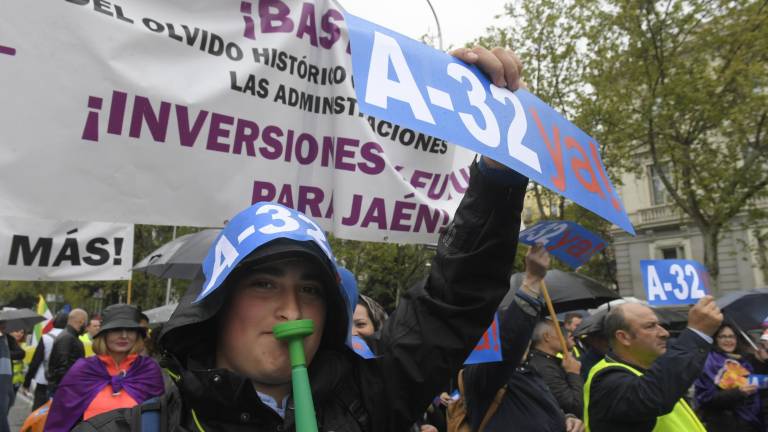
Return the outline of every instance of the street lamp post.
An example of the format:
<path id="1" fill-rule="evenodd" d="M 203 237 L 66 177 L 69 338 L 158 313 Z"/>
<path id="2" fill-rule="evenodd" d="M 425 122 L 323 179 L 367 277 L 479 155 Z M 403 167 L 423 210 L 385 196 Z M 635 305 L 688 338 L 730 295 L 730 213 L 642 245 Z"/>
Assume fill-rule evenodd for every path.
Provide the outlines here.
<path id="1" fill-rule="evenodd" d="M 441 28 L 440 23 L 435 10 L 430 0 L 426 0 L 431 10 L 437 25 L 438 37 L 439 48 L 442 52 L 443 48 L 443 44 Z"/>

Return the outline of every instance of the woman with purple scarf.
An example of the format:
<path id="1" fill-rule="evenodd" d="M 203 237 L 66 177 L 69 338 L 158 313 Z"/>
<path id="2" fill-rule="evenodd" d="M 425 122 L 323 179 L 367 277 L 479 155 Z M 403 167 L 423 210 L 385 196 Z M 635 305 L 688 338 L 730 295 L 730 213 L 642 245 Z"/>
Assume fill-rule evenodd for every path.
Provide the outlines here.
<path id="1" fill-rule="evenodd" d="M 695 406 L 702 421 L 710 432 L 730 431 L 760 432 L 764 431 L 761 415 L 760 401 L 756 386 L 747 382 L 747 376 L 754 372 L 752 367 L 739 348 L 738 337 L 731 325 L 723 324 L 714 335 L 715 344 L 706 361 L 702 374 L 695 382 Z"/>
<path id="2" fill-rule="evenodd" d="M 47 432 L 69 431 L 80 421 L 114 409 L 132 407 L 154 397 L 159 396 L 165 391 L 160 368 L 153 359 L 138 354 L 143 350 L 146 331 L 139 323 L 141 313 L 136 307 L 124 304 L 116 304 L 105 309 L 101 328 L 94 338 L 93 344 L 94 356 L 80 359 L 73 365 L 62 380 L 57 390 L 50 409 L 45 428 Z"/>

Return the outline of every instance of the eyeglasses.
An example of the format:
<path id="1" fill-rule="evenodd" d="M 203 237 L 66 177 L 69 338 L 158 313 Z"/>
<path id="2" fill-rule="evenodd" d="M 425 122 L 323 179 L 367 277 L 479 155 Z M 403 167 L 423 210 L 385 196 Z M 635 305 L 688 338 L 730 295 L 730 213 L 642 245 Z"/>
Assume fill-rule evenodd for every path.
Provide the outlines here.
<path id="1" fill-rule="evenodd" d="M 720 335 L 716 337 L 718 338 L 716 339 L 733 339 L 733 340 L 737 339 L 736 335 Z"/>

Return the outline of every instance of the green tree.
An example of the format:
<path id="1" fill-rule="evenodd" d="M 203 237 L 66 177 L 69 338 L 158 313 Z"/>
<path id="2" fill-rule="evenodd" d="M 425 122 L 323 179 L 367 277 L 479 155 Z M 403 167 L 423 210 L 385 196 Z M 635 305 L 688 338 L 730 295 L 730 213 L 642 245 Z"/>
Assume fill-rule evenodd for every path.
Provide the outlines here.
<path id="1" fill-rule="evenodd" d="M 597 122 L 592 118 L 593 111 L 583 112 L 584 104 L 580 95 L 584 90 L 584 79 L 588 58 L 585 53 L 590 43 L 585 27 L 588 17 L 581 1 L 571 0 L 564 1 L 540 0 L 523 1 L 517 0 L 506 5 L 505 14 L 513 23 L 508 27 L 490 27 L 487 35 L 467 45 L 478 44 L 490 49 L 498 46 L 512 49 L 523 60 L 525 68 L 523 76 L 530 91 L 583 129 L 589 131 Z M 538 184 L 532 183 L 529 192 L 533 195 L 538 214 L 526 221 L 528 226 L 545 219 L 573 220 L 595 232 L 607 241 L 608 247 L 578 270 L 611 287 L 616 287 L 615 262 L 610 244 L 610 224 L 588 211 Z M 614 181 L 624 164 L 624 158 L 615 153 L 608 152 L 602 147 L 602 157 Z M 555 259 L 550 267 L 569 271 L 573 270 Z M 522 262 L 527 247 L 519 247 L 518 258 Z"/>
<path id="2" fill-rule="evenodd" d="M 584 9 L 589 17 L 588 38 L 591 42 L 591 53 L 586 82 L 589 86 L 583 97 L 583 110 L 595 121 L 598 141 L 609 143 L 615 153 L 636 155 L 626 160 L 637 162 L 648 159 L 660 177 L 674 204 L 688 216 L 704 237 L 704 261 L 716 284 L 719 271 L 718 244 L 722 229 L 755 200 L 768 193 L 768 143 L 765 136 L 768 125 L 768 2 L 751 0 L 725 1 L 694 0 L 686 1 L 614 0 L 606 3 L 592 3 Z"/>

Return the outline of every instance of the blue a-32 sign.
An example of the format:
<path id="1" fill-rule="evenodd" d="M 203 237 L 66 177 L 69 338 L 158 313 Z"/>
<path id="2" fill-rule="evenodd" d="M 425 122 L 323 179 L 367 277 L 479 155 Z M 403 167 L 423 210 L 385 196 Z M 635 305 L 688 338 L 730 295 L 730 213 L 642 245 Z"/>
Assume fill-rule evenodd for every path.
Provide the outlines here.
<path id="1" fill-rule="evenodd" d="M 466 365 L 482 363 L 497 362 L 502 361 L 501 344 L 499 333 L 499 318 L 497 312 L 491 324 L 474 348 L 464 363 Z M 352 336 L 352 342 L 351 347 L 359 356 L 365 359 L 372 359 L 377 357 L 366 343 L 365 340 L 358 336 Z"/>
<path id="2" fill-rule="evenodd" d="M 657 306 L 672 305 L 693 304 L 709 293 L 709 277 L 706 268 L 695 260 L 640 260 L 641 270 L 644 285 L 646 290 L 648 304 Z"/>
<path id="3" fill-rule="evenodd" d="M 519 239 L 521 243 L 532 245 L 539 243 L 543 244 L 550 253 L 571 267 L 577 268 L 584 264 L 596 253 L 604 249 L 605 243 L 600 237 L 583 227 L 573 222 L 567 221 L 543 221 L 519 233 Z"/>
<path id="4" fill-rule="evenodd" d="M 360 111 L 449 141 L 490 157 L 583 206 L 632 234 L 634 230 L 606 173 L 601 161 L 596 140 L 584 133 L 531 93 L 524 90 L 514 92 L 494 86 L 478 69 L 421 43 L 347 13 L 344 18 L 349 27 L 355 88 Z"/>
<path id="5" fill-rule="evenodd" d="M 499 328 L 499 315 L 497 311 L 491 324 L 476 345 L 464 363 L 466 365 L 476 364 L 481 363 L 498 362 L 503 360 L 501 349 L 501 344 Z"/>
<path id="6" fill-rule="evenodd" d="M 203 271 L 206 278 L 200 293 L 195 301 L 202 300 L 217 288 L 242 259 L 261 246 L 280 237 L 300 241 L 312 241 L 326 254 L 331 263 L 335 262 L 330 246 L 323 232 L 318 225 L 302 213 L 279 204 L 267 202 L 260 202 L 242 211 L 233 218 L 222 231 L 203 262 Z"/>

